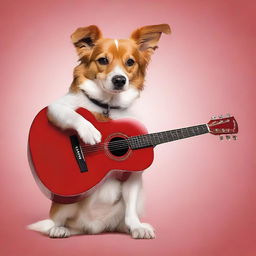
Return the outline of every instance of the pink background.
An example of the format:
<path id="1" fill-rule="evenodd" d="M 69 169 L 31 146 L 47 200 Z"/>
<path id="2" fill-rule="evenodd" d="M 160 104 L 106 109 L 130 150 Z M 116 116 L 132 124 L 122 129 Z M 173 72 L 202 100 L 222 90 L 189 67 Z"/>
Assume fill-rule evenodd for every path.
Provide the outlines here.
<path id="1" fill-rule="evenodd" d="M 255 24 L 256 6 L 254 1 L 219 0 L 151 1 L 142 0 L 119 1 L 115 0 L 101 1 L 72 1 L 68 0 L 56 1 L 49 0 L 41 1 L 13 1 L 1 0 L 1 107 L 1 203 L 0 254 L 5 256 L 14 255 L 160 255 L 187 256 L 256 256 L 256 197 L 255 124 L 255 107 L 256 85 L 255 68 L 256 60 L 255 47 L 256 43 Z M 125 38 L 136 28 L 140 26 L 161 23 L 169 23 L 173 32 L 171 36 L 163 35 L 148 71 L 145 91 L 135 106 L 142 120 L 151 132 L 203 123 L 207 122 L 212 115 L 231 113 L 235 115 L 240 125 L 239 141 L 219 142 L 217 137 L 207 135 L 163 145 L 155 149 L 155 162 L 144 175 L 144 182 L 147 199 L 145 221 L 150 222 L 156 229 L 157 239 L 148 241 L 134 240 L 127 235 L 113 234 L 106 234 L 94 236 L 83 236 L 53 240 L 33 232 L 25 230 L 26 225 L 41 219 L 47 218 L 50 201 L 43 196 L 34 181 L 27 162 L 26 151 L 27 136 L 32 119 L 39 110 L 66 92 L 71 82 L 73 68 L 76 64 L 76 55 L 70 40 L 70 35 L 77 27 L 95 24 L 101 28 L 106 37 Z"/>

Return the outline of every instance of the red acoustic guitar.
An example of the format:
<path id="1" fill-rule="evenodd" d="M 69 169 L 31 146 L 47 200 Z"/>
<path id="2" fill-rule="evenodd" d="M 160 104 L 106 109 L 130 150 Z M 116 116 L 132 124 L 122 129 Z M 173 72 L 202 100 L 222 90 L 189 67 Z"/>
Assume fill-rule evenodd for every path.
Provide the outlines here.
<path id="1" fill-rule="evenodd" d="M 41 189 L 47 197 L 56 202 L 63 203 L 70 203 L 75 202 L 81 199 L 89 193 L 106 178 L 109 173 L 114 170 L 123 170 L 131 172 L 143 170 L 150 166 L 153 160 L 153 148 L 159 144 L 190 137 L 208 133 L 216 135 L 226 135 L 227 139 L 235 138 L 238 131 L 238 126 L 234 117 L 226 117 L 214 118 L 206 124 L 199 125 L 180 129 L 148 134 L 146 128 L 138 122 L 132 119 L 127 119 L 113 120 L 105 122 L 98 122 L 90 112 L 82 108 L 78 109 L 77 112 L 94 125 L 102 133 L 102 139 L 101 143 L 94 145 L 84 144 L 79 138 L 76 132 L 72 130 L 67 131 L 63 131 L 57 128 L 48 121 L 47 116 L 47 108 L 44 108 L 36 117 L 32 123 L 29 136 L 28 153 L 30 165 L 35 178 Z"/>

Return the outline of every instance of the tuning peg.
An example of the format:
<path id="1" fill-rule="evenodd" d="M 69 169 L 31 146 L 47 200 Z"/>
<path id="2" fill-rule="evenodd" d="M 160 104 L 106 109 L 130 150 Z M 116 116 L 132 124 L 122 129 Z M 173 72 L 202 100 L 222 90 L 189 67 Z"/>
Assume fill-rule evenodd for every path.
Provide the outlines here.
<path id="1" fill-rule="evenodd" d="M 212 116 L 211 119 L 212 120 L 214 120 L 218 118 L 216 116 Z"/>
<path id="2" fill-rule="evenodd" d="M 220 135 L 219 138 L 221 141 L 222 141 L 224 137 L 222 136 L 224 135 Z"/>
<path id="3" fill-rule="evenodd" d="M 223 117 L 223 115 L 219 115 L 219 119 L 222 119 Z"/>
<path id="4" fill-rule="evenodd" d="M 231 116 L 228 112 L 226 115 L 226 117 L 230 117 Z"/>
<path id="5" fill-rule="evenodd" d="M 234 135 L 232 136 L 233 140 L 237 140 L 237 135 Z"/>
<path id="6" fill-rule="evenodd" d="M 231 136 L 230 135 L 226 135 L 226 139 L 229 140 L 231 139 Z"/>

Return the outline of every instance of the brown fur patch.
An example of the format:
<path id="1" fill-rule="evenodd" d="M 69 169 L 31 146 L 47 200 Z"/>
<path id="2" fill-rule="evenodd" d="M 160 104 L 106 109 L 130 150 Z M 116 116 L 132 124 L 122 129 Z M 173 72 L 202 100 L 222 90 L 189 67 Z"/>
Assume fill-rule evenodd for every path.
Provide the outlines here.
<path id="1" fill-rule="evenodd" d="M 51 219 L 54 219 L 54 217 L 59 210 L 62 206 L 63 205 L 55 202 L 52 202 L 50 210 L 49 215 Z"/>
<path id="2" fill-rule="evenodd" d="M 95 117 L 97 121 L 105 122 L 111 120 L 111 118 L 105 116 L 104 114 L 96 112 L 91 112 Z"/>
<path id="3" fill-rule="evenodd" d="M 70 92 L 74 92 L 74 93 L 79 91 L 79 87 L 78 85 L 84 82 L 86 79 L 84 72 L 85 68 L 86 69 L 84 65 L 85 65 L 84 63 L 80 63 L 79 65 L 74 68 L 73 75 L 73 81 L 70 87 Z"/>

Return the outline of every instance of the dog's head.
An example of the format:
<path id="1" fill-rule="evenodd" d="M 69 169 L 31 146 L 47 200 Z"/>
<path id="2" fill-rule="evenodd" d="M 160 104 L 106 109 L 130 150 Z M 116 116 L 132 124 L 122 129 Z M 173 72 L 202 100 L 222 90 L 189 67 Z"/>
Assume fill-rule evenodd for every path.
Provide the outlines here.
<path id="1" fill-rule="evenodd" d="M 75 47 L 79 57 L 80 65 L 75 69 L 73 87 L 79 87 L 79 83 L 86 79 L 93 80 L 97 85 L 101 89 L 110 94 L 116 94 L 127 90 L 130 88 L 135 88 L 142 91 L 146 68 L 150 60 L 151 55 L 157 47 L 158 42 L 162 33 L 170 34 L 170 28 L 168 24 L 161 24 L 159 25 L 145 26 L 133 31 L 129 39 L 114 39 L 104 38 L 99 28 L 94 25 L 79 28 L 70 36 Z"/>

